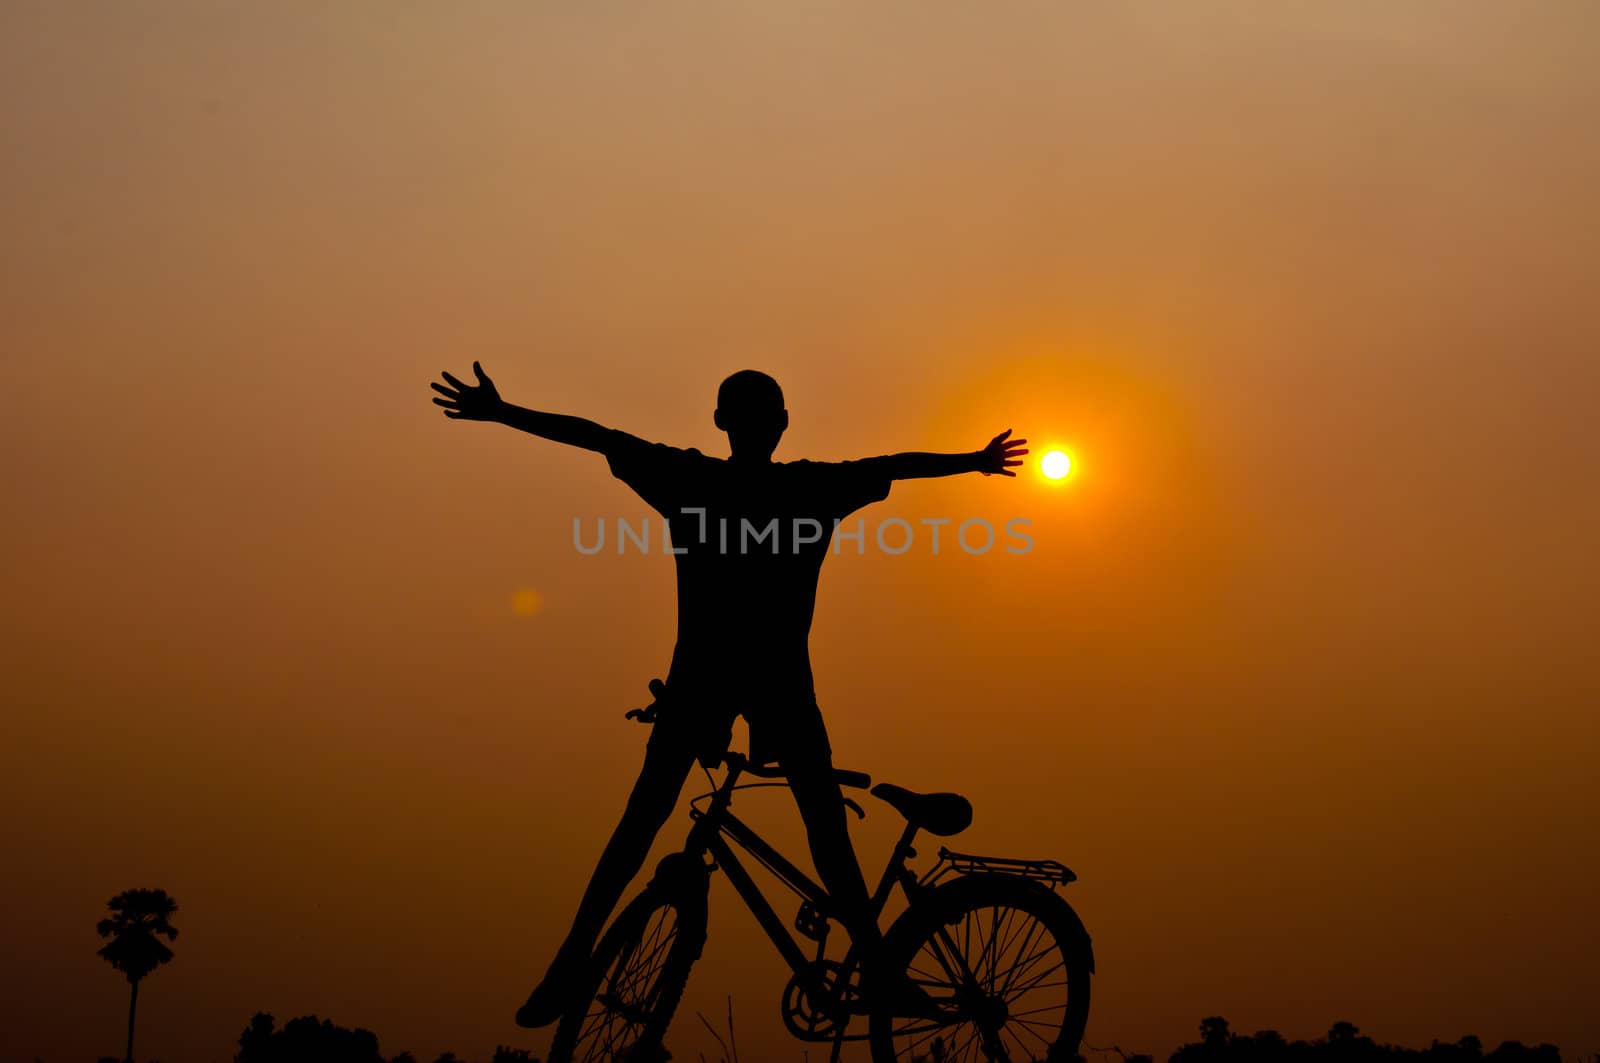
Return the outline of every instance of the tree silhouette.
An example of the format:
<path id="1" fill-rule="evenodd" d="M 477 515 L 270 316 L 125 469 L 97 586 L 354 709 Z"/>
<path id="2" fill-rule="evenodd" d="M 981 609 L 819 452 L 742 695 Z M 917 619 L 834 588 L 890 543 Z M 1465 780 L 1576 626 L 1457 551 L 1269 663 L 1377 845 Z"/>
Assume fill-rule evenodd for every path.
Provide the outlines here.
<path id="1" fill-rule="evenodd" d="M 1329 1031 L 1327 1039 L 1330 1044 L 1349 1044 L 1354 1042 L 1359 1034 L 1359 1028 L 1350 1022 L 1341 1020 L 1333 1024 Z"/>
<path id="2" fill-rule="evenodd" d="M 162 889 L 133 889 L 117 894 L 108 901 L 111 916 L 103 919 L 96 925 L 99 936 L 112 939 L 97 952 L 115 969 L 124 974 L 131 986 L 125 1061 L 132 1063 L 135 1022 L 139 982 L 156 968 L 170 961 L 175 954 L 159 938 L 175 939 L 179 931 L 169 922 L 178 909 L 175 901 Z"/>
<path id="3" fill-rule="evenodd" d="M 1201 1040 L 1204 1045 L 1215 1048 L 1221 1048 L 1226 1046 L 1229 1040 L 1230 1034 L 1229 1024 L 1226 1019 L 1218 1016 L 1204 1018 L 1200 1024 Z"/>

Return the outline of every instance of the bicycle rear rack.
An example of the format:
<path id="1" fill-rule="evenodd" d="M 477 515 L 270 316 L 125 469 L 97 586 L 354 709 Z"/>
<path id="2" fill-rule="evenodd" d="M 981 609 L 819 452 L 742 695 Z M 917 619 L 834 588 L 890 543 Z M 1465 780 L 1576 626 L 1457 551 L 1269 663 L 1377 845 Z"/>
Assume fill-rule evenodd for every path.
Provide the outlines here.
<path id="1" fill-rule="evenodd" d="M 1009 875 L 1047 883 L 1064 885 L 1077 880 L 1075 873 L 1058 861 L 1006 858 L 960 853 L 941 847 L 938 853 L 940 860 L 926 880 L 930 883 L 936 881 L 947 873 L 962 874 L 988 873 Z"/>

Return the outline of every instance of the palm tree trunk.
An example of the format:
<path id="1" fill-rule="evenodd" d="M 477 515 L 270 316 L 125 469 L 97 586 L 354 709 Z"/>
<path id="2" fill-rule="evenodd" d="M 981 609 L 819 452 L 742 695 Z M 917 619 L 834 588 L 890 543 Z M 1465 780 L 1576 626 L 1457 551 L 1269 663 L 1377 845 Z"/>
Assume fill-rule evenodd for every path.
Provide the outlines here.
<path id="1" fill-rule="evenodd" d="M 126 1063 L 133 1063 L 133 1044 L 138 985 L 138 981 L 134 979 L 131 983 L 130 1005 L 128 1016 L 128 1023 L 126 1057 Z"/>

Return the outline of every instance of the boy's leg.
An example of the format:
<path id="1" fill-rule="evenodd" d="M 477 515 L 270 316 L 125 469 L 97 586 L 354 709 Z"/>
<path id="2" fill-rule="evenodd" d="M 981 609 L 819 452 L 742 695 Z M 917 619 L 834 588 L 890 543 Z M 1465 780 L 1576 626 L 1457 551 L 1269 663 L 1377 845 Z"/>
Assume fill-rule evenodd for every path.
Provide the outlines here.
<path id="1" fill-rule="evenodd" d="M 925 1016 L 938 1014 L 937 1005 L 902 971 L 890 971 L 883 959 L 883 936 L 872 913 L 870 896 L 851 842 L 842 791 L 833 773 L 832 759 L 819 713 L 815 708 L 797 713 L 782 733 L 786 748 L 781 758 L 807 831 L 808 842 L 816 868 L 861 958 L 863 981 L 869 992 L 890 998 L 900 1014 Z"/>
<path id="2" fill-rule="evenodd" d="M 641 868 L 657 834 L 670 815 L 694 762 L 694 746 L 663 729 L 652 734 L 642 767 L 620 820 L 604 849 L 581 900 L 571 928 L 540 984 L 535 988 L 515 1017 L 518 1025 L 531 1028 L 554 1022 L 563 1013 L 574 977 L 589 958 L 603 926 L 628 885 Z"/>
<path id="3" fill-rule="evenodd" d="M 870 897 L 850 838 L 842 792 L 834 776 L 830 757 L 823 757 L 819 763 L 815 760 L 786 766 L 790 784 L 805 827 L 813 862 L 825 888 L 839 909 L 840 915 L 853 941 L 866 952 L 874 950 L 881 936 L 870 910 Z"/>
<path id="4" fill-rule="evenodd" d="M 848 821 L 842 791 L 834 775 L 831 752 L 821 714 L 813 699 L 784 706 L 782 716 L 761 720 L 759 725 L 752 725 L 752 744 L 756 743 L 757 726 L 766 733 L 761 736 L 779 747 L 771 750 L 783 765 L 805 827 L 813 862 L 853 941 L 865 951 L 873 951 L 881 935 L 870 913 L 870 898 L 848 831 Z"/>

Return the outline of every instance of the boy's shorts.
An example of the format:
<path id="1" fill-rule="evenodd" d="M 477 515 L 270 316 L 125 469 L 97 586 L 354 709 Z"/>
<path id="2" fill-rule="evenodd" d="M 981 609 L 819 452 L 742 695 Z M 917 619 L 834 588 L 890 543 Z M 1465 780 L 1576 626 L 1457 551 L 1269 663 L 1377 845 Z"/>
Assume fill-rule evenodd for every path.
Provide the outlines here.
<path id="1" fill-rule="evenodd" d="M 831 766 L 831 750 L 820 710 L 813 694 L 769 699 L 757 710 L 717 696 L 675 691 L 669 685 L 667 695 L 656 702 L 656 718 L 648 744 L 652 747 L 662 745 L 686 751 L 708 767 L 714 766 L 731 745 L 733 721 L 742 714 L 747 721 L 750 737 L 749 760 L 756 765 L 777 764 L 790 771 Z"/>

